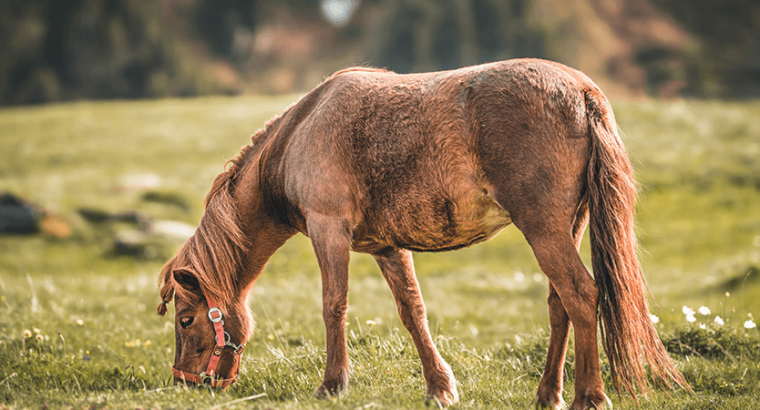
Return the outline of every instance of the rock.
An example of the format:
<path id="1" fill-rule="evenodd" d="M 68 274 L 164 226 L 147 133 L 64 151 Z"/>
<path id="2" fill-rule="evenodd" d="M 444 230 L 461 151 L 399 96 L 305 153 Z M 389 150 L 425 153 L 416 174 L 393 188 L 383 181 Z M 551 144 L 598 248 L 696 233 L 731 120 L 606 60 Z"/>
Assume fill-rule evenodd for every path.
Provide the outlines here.
<path id="1" fill-rule="evenodd" d="M 128 211 L 117 213 L 111 213 L 97 209 L 91 208 L 79 208 L 77 211 L 82 218 L 89 222 L 97 224 L 111 222 L 121 222 L 134 224 L 139 228 L 143 230 L 147 229 L 151 222 L 149 217 L 136 211 Z"/>
<path id="2" fill-rule="evenodd" d="M 31 234 L 38 232 L 39 212 L 28 202 L 10 193 L 2 193 L 0 196 L 0 233 Z"/>
<path id="3" fill-rule="evenodd" d="M 141 199 L 145 201 L 175 206 L 184 211 L 188 211 L 190 208 L 184 197 L 177 193 L 168 191 L 149 190 L 142 195 Z"/>
<path id="4" fill-rule="evenodd" d="M 155 174 L 147 173 L 145 174 L 136 174 L 126 175 L 121 178 L 120 185 L 121 190 L 125 192 L 130 192 L 148 190 L 157 188 L 162 182 L 161 178 Z"/>
<path id="5" fill-rule="evenodd" d="M 40 223 L 40 228 L 45 235 L 52 236 L 61 239 L 65 239 L 69 237 L 71 233 L 72 229 L 70 225 L 65 221 L 59 217 L 55 215 L 46 215 Z"/>
<path id="6" fill-rule="evenodd" d="M 141 231 L 129 229 L 117 232 L 114 239 L 114 245 L 113 250 L 114 254 L 144 258 L 152 258 L 156 253 L 156 249 L 149 241 L 147 235 Z"/>
<path id="7" fill-rule="evenodd" d="M 184 241 L 191 237 L 195 232 L 195 227 L 186 223 L 177 221 L 155 221 L 151 227 L 151 233 L 169 240 Z"/>

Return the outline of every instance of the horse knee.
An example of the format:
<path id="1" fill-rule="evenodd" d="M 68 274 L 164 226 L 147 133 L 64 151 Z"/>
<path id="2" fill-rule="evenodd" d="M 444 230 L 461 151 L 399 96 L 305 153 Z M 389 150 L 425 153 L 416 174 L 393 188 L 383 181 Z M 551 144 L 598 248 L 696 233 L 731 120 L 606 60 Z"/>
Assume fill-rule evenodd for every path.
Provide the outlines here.
<path id="1" fill-rule="evenodd" d="M 323 318 L 325 322 L 329 322 L 340 321 L 344 320 L 347 314 L 347 305 L 344 303 L 326 303 L 323 309 Z"/>

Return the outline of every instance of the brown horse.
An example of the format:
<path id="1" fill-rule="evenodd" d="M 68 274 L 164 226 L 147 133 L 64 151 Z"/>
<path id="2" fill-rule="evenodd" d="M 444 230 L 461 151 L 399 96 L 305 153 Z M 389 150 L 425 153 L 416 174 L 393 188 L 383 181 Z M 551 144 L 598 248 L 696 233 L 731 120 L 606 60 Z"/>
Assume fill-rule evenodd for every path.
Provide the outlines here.
<path id="1" fill-rule="evenodd" d="M 649 317 L 646 285 L 636 257 L 637 243 L 632 229 L 637 186 L 608 101 L 595 84 L 582 73 L 556 63 L 525 58 L 442 72 L 404 75 L 368 68 L 353 68 L 337 72 L 265 126 L 214 181 L 197 231 L 166 265 L 160 275 L 162 303 L 158 310 L 162 316 L 174 296 L 176 304 L 175 380 L 227 387 L 239 373 L 240 354 L 254 327 L 247 303 L 249 292 L 269 257 L 298 231 L 310 238 L 321 269 L 327 358 L 323 382 L 317 391 L 320 396 L 338 395 L 347 388 L 349 373 L 345 330 L 350 250 L 373 254 L 395 298 L 402 321 L 414 340 L 427 382 L 427 398 L 447 405 L 459 401 L 454 375 L 431 341 L 425 310 L 413 267 L 412 251 L 440 251 L 460 248 L 489 239 L 511 222 L 523 232 L 549 282 L 550 338 L 547 360 L 535 402 L 538 408 L 562 407 L 563 369 L 570 325 L 574 325 L 576 353 L 574 410 L 609 404 L 603 390 L 597 346 L 597 313 L 615 387 L 631 394 L 649 389 L 644 363 L 660 385 L 689 387 L 664 349 Z M 594 276 L 589 275 L 577 252 L 585 227 L 589 224 Z"/>

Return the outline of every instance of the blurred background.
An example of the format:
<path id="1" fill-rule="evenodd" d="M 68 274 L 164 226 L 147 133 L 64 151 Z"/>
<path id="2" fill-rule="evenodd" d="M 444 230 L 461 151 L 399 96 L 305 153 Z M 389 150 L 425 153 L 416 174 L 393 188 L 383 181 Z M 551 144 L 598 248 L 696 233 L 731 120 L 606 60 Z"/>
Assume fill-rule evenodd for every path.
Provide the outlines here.
<path id="1" fill-rule="evenodd" d="M 312 88 L 333 71 L 350 65 L 365 64 L 383 67 L 402 73 L 451 69 L 474 64 L 518 57 L 538 57 L 559 61 L 586 72 L 613 98 L 680 97 L 745 99 L 760 96 L 760 1 L 750 0 L 446 0 L 3 0 L 0 4 L 0 105 L 32 104 L 85 99 L 125 99 L 222 94 L 274 94 L 303 91 Z"/>
<path id="2" fill-rule="evenodd" d="M 641 262 L 655 300 L 650 309 L 664 342 L 697 394 L 655 393 L 640 408 L 757 409 L 760 389 L 760 251 L 760 0 L 0 0 L 0 408 L 229 408 L 230 399 L 265 391 L 258 408 L 420 408 L 424 394 L 421 370 L 389 289 L 371 256 L 352 253 L 348 335 L 352 366 L 352 394 L 339 402 L 317 401 L 313 393 L 322 378 L 324 335 L 319 268 L 308 238 L 298 234 L 273 256 L 249 299 L 258 327 L 246 350 L 240 381 L 223 395 L 170 389 L 175 344 L 173 316 L 156 316 L 158 271 L 197 227 L 210 184 L 250 135 L 334 71 L 353 65 L 373 65 L 404 73 L 448 69 L 518 57 L 539 57 L 559 61 L 587 73 L 609 96 L 641 188 L 636 217 Z M 548 338 L 548 282 L 519 230 L 510 226 L 489 242 L 453 252 L 415 254 L 415 266 L 435 341 L 461 381 L 462 408 L 528 408 L 541 377 Z M 572 391 L 572 348 L 566 366 L 566 393 Z M 590 265 L 589 239 L 584 239 L 580 255 Z M 639 408 L 616 402 L 616 408 Z"/>

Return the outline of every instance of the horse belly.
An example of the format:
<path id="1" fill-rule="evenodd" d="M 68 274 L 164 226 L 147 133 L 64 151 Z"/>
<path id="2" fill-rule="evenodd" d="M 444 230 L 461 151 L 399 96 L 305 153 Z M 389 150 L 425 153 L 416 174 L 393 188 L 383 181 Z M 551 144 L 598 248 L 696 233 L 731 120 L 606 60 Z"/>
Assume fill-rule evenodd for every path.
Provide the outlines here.
<path id="1" fill-rule="evenodd" d="M 493 237 L 511 222 L 509 214 L 488 196 L 484 195 L 472 201 L 461 201 L 455 203 L 448 222 L 431 226 L 426 229 L 422 227 L 411 234 L 403 247 L 416 251 L 442 251 L 458 249 L 477 243 L 485 241 Z"/>
<path id="2" fill-rule="evenodd" d="M 379 226 L 362 226 L 354 231 L 353 250 L 371 253 L 389 247 L 401 248 L 422 252 L 432 252 L 458 249 L 490 239 L 505 227 L 512 223 L 509 214 L 484 192 L 477 195 L 461 197 L 456 200 L 437 198 L 427 198 L 390 207 L 384 213 L 383 221 L 374 221 Z"/>

